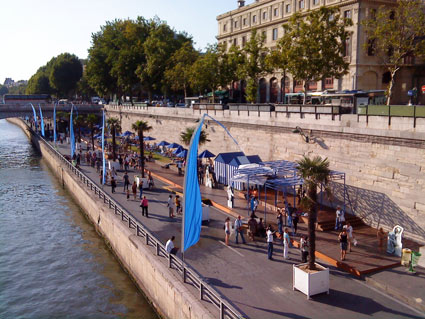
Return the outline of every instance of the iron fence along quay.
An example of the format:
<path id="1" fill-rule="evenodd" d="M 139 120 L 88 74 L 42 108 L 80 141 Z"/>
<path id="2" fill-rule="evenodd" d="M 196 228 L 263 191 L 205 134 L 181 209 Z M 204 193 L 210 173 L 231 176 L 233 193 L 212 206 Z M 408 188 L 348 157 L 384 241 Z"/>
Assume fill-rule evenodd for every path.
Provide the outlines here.
<path id="1" fill-rule="evenodd" d="M 145 245 L 155 248 L 155 255 L 167 259 L 169 268 L 177 271 L 185 283 L 194 286 L 198 291 L 200 300 L 206 301 L 212 303 L 219 311 L 219 319 L 234 319 L 245 318 L 235 309 L 229 303 L 221 294 L 203 280 L 201 275 L 194 269 L 185 263 L 178 257 L 167 252 L 164 246 L 159 239 L 155 237 L 152 233 L 129 212 L 107 194 L 91 179 L 74 166 L 48 142 L 27 125 L 34 135 L 46 145 L 50 151 L 58 157 L 67 167 L 71 172 L 79 178 L 81 182 L 87 186 L 99 199 L 103 200 L 103 203 L 108 205 L 109 209 L 113 210 L 115 214 L 120 216 L 121 220 L 127 224 L 130 229 L 134 229 L 137 236 L 143 238 Z"/>

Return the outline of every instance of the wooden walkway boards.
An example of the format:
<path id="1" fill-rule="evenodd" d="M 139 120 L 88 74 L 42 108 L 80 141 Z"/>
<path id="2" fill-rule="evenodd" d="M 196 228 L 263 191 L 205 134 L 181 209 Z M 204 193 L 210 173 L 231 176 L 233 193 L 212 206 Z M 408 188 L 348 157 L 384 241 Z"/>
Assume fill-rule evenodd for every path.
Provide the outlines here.
<path id="1" fill-rule="evenodd" d="M 377 230 L 371 227 L 365 225 L 357 226 L 353 226 L 354 230 L 354 235 L 359 244 L 352 247 L 352 252 L 347 252 L 346 260 L 344 262 L 340 261 L 340 251 L 338 239 L 338 232 L 334 231 L 316 231 L 316 257 L 329 263 L 330 264 L 354 275 L 360 277 L 364 275 L 400 265 L 400 258 L 379 252 L 376 234 Z M 211 205 L 235 218 L 240 215 L 247 221 L 249 213 L 247 201 L 241 197 L 235 196 L 235 207 L 231 209 L 227 207 L 227 193 L 222 189 L 213 189 L 200 185 L 203 200 L 209 201 Z M 170 189 L 178 193 L 182 193 L 183 176 L 179 176 L 174 170 L 162 168 L 160 165 L 153 163 L 147 163 L 146 169 L 151 171 L 153 177 L 157 178 L 170 185 Z M 264 202 L 258 209 L 256 215 L 266 220 L 266 225 L 270 224 L 274 225 L 276 230 L 276 213 L 268 208 L 264 214 Z M 324 207 L 319 213 L 320 220 L 334 223 L 334 218 L 335 214 L 330 208 Z M 291 236 L 295 246 L 298 246 L 299 237 L 303 234 L 307 234 L 307 225 L 300 220 L 297 235 Z M 403 239 L 403 246 L 418 251 L 420 245 L 406 239 Z M 269 201 L 274 202 L 274 198 Z"/>

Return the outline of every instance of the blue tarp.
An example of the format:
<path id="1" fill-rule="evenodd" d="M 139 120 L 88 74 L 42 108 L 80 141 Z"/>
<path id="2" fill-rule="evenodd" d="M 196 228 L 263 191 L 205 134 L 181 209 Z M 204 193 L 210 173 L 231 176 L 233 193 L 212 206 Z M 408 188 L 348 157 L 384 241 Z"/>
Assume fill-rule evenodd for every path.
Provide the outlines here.
<path id="1" fill-rule="evenodd" d="M 167 148 L 171 148 L 171 149 L 180 147 L 182 146 L 176 143 L 171 143 L 173 144 L 169 144 L 167 147 Z"/>
<path id="2" fill-rule="evenodd" d="M 158 145 L 159 146 L 165 146 L 169 145 L 169 143 L 165 141 L 161 141 Z"/>
<path id="3" fill-rule="evenodd" d="M 187 156 L 188 152 L 186 149 L 184 149 L 176 155 L 176 157 L 183 158 L 185 158 Z"/>
<path id="4" fill-rule="evenodd" d="M 176 154 L 177 154 L 183 151 L 184 149 L 184 148 L 180 146 L 178 147 L 171 153 Z"/>
<path id="5" fill-rule="evenodd" d="M 146 136 L 148 137 L 144 137 L 143 140 L 145 141 L 149 141 L 156 140 L 156 139 L 150 136 Z"/>

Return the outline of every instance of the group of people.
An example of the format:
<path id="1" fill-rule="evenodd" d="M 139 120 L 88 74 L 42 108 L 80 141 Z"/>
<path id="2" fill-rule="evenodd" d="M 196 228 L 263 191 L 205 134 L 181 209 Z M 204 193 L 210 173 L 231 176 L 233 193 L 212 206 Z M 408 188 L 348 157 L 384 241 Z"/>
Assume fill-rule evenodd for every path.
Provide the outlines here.
<path id="1" fill-rule="evenodd" d="M 167 202 L 168 214 L 170 218 L 174 218 L 175 217 L 174 210 L 177 214 L 181 215 L 182 213 L 182 209 L 180 196 L 178 195 L 177 194 L 173 200 L 173 195 L 170 194 Z"/>

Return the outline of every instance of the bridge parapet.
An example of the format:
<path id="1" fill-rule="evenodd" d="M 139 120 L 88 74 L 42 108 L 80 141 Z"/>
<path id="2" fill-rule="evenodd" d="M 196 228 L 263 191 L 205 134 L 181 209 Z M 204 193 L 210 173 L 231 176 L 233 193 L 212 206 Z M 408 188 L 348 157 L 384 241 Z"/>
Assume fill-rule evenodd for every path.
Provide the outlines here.
<path id="1" fill-rule="evenodd" d="M 0 104 L 0 119 L 15 117 L 32 116 L 33 112 L 31 105 L 27 103 L 28 104 Z M 79 114 L 99 114 L 103 109 L 103 105 L 85 104 L 79 104 L 75 105 L 77 109 Z M 53 116 L 54 104 L 40 104 L 41 110 L 42 108 L 43 115 L 48 117 Z M 56 112 L 70 112 L 72 107 L 69 103 L 68 105 L 56 105 Z M 38 112 L 38 105 L 34 105 L 34 106 Z"/>

